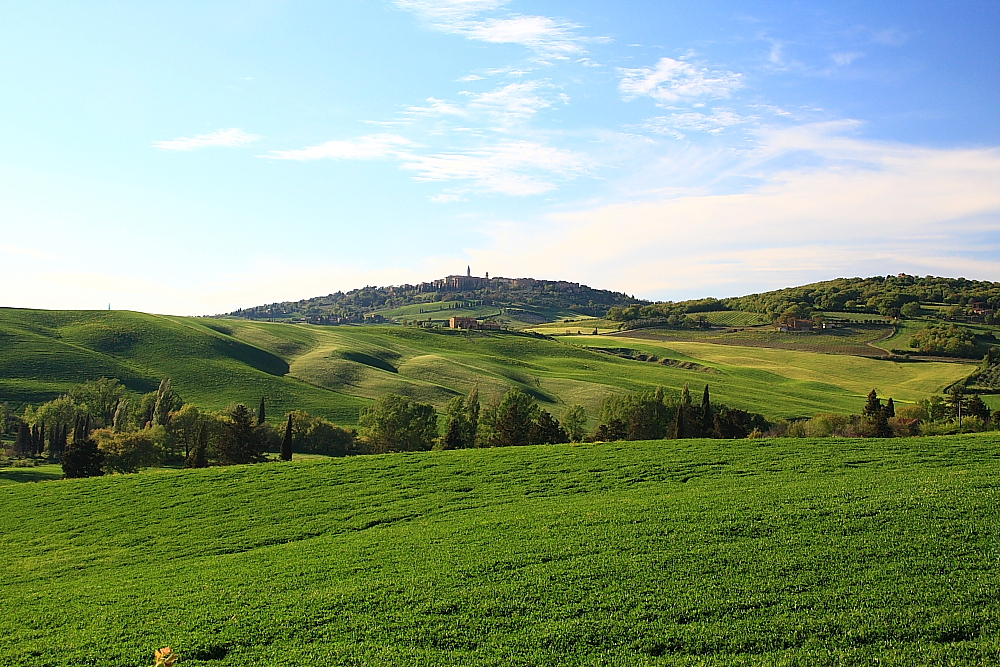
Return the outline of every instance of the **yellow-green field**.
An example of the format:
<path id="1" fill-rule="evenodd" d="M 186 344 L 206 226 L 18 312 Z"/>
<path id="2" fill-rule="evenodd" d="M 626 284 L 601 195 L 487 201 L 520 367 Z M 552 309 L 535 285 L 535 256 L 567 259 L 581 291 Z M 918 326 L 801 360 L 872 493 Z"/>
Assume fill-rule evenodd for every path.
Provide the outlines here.
<path id="1" fill-rule="evenodd" d="M 896 362 L 846 355 L 833 355 L 810 352 L 680 341 L 661 342 L 617 336 L 613 340 L 620 341 L 621 346 L 650 351 L 663 357 L 696 360 L 721 369 L 728 367 L 761 369 L 783 377 L 801 381 L 830 384 L 860 395 L 875 389 L 883 396 L 891 396 L 898 401 L 912 402 L 934 393 L 939 393 L 947 386 L 967 376 L 971 370 L 967 365 L 943 362 Z M 577 337 L 572 342 L 584 345 L 607 345 L 609 339 L 600 337 Z"/>

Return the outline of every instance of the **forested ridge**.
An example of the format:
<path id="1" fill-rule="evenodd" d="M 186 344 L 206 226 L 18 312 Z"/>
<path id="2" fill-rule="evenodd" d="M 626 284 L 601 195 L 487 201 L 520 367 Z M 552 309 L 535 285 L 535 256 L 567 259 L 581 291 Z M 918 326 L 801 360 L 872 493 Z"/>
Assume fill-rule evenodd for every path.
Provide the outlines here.
<path id="1" fill-rule="evenodd" d="M 908 303 L 942 304 L 953 307 L 957 316 L 974 309 L 996 312 L 1000 307 L 1000 283 L 962 278 L 922 277 L 900 274 L 895 276 L 860 278 L 841 278 L 761 293 L 720 299 L 712 298 L 674 302 L 670 301 L 611 308 L 607 316 L 611 320 L 625 321 L 643 318 L 666 318 L 706 312 L 730 310 L 760 313 L 775 317 L 789 312 L 804 317 L 816 311 L 854 313 L 866 313 L 899 316 Z"/>

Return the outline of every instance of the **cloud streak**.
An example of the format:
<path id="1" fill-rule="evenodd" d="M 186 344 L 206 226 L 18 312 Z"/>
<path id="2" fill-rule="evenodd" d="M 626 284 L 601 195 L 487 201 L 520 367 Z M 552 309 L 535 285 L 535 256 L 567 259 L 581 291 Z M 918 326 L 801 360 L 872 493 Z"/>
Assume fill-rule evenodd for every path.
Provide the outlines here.
<path id="1" fill-rule="evenodd" d="M 508 4 L 506 0 L 396 0 L 395 4 L 398 8 L 415 13 L 431 28 L 444 32 L 463 36 L 468 39 L 497 44 L 517 44 L 525 47 L 542 57 L 558 60 L 564 60 L 585 54 L 586 50 L 582 43 L 588 40 L 577 32 L 581 26 L 550 17 L 510 13 L 500 16 L 481 17 L 482 14 L 498 12 Z"/>
<path id="2" fill-rule="evenodd" d="M 651 97 L 659 103 L 674 102 L 682 100 L 693 100 L 706 97 L 728 97 L 730 93 L 742 85 L 741 74 L 728 71 L 714 71 L 696 66 L 686 61 L 662 57 L 654 67 L 629 68 L 619 68 L 618 73 L 620 78 L 619 90 L 624 100 L 629 101 L 645 96 Z"/>
<path id="3" fill-rule="evenodd" d="M 260 140 L 261 136 L 249 134 L 238 128 L 219 129 L 209 134 L 197 135 L 193 137 L 182 137 L 169 140 L 155 142 L 151 145 L 156 149 L 171 151 L 190 151 L 211 146 L 232 147 L 238 147 Z"/>
<path id="4" fill-rule="evenodd" d="M 415 146 L 414 142 L 402 136 L 391 134 L 380 134 L 366 136 L 350 140 L 337 140 L 301 149 L 278 151 L 273 151 L 260 157 L 279 160 L 309 161 L 323 159 L 346 160 L 369 160 L 405 156 L 408 149 Z"/>

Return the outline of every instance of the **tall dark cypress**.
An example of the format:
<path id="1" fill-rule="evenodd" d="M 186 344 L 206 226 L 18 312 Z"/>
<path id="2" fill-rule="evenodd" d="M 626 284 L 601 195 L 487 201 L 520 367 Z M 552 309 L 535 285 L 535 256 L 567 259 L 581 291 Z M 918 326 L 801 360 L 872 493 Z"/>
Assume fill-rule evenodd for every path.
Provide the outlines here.
<path id="1" fill-rule="evenodd" d="M 678 439 L 684 438 L 686 435 L 685 421 L 684 417 L 685 405 L 682 404 L 677 406 L 676 411 L 675 418 L 672 430 L 672 437 Z"/>
<path id="2" fill-rule="evenodd" d="M 40 438 L 39 435 L 39 427 L 36 423 L 31 429 L 31 438 L 29 454 L 31 456 L 35 456 L 40 448 L 39 443 Z"/>
<path id="3" fill-rule="evenodd" d="M 701 437 L 712 437 L 714 430 L 714 426 L 713 411 L 711 406 L 709 388 L 708 384 L 705 384 L 701 407 Z"/>
<path id="4" fill-rule="evenodd" d="M 32 446 L 30 429 L 27 423 L 23 421 L 21 421 L 19 426 L 18 433 L 15 443 L 15 451 L 17 456 L 27 456 Z"/>
<path id="5" fill-rule="evenodd" d="M 895 417 L 894 403 L 892 398 L 889 397 L 885 406 L 884 411 L 886 417 L 891 418 Z"/>
<path id="6" fill-rule="evenodd" d="M 40 456 L 43 454 L 45 445 L 45 427 L 44 422 L 39 424 L 39 431 L 38 442 L 37 440 L 35 455 Z"/>
<path id="7" fill-rule="evenodd" d="M 200 425 L 195 444 L 188 454 L 185 463 L 185 468 L 204 468 L 208 467 L 207 451 L 208 447 L 208 429 L 206 424 L 202 423 Z"/>
<path id="8" fill-rule="evenodd" d="M 265 400 L 263 396 L 260 401 L 259 407 L 257 415 L 257 422 L 258 426 L 263 425 L 265 421 Z"/>
<path id="9" fill-rule="evenodd" d="M 281 446 L 280 458 L 284 461 L 290 461 L 292 458 L 292 447 L 293 425 L 293 417 L 292 413 L 289 413 L 285 431 Z"/>

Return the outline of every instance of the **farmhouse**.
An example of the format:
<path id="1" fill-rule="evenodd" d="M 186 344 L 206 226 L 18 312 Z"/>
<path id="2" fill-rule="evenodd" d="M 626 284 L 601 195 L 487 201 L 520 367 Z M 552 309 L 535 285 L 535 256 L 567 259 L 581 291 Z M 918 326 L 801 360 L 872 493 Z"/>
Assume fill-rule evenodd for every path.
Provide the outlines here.
<path id="1" fill-rule="evenodd" d="M 449 321 L 449 327 L 453 329 L 480 330 L 500 330 L 501 326 L 499 322 L 481 322 L 477 319 L 473 317 L 451 317 Z"/>
<path id="2" fill-rule="evenodd" d="M 786 322 L 778 323 L 777 330 L 781 332 L 810 332 L 814 330 L 815 324 L 813 320 L 803 319 L 794 319 Z"/>

